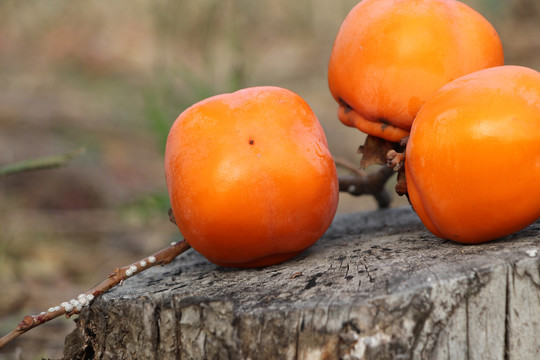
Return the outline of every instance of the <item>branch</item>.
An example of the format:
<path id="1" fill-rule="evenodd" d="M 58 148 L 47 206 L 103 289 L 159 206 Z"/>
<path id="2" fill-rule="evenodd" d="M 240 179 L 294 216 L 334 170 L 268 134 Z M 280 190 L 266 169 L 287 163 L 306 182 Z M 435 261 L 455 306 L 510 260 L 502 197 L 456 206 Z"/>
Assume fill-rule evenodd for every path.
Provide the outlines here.
<path id="1" fill-rule="evenodd" d="M 63 302 L 58 306 L 49 308 L 46 312 L 42 312 L 37 315 L 28 315 L 24 317 L 16 328 L 6 335 L 0 338 L 0 350 L 13 340 L 31 329 L 62 315 L 66 315 L 67 318 L 80 313 L 83 308 L 87 306 L 96 298 L 115 286 L 122 283 L 125 279 L 150 268 L 156 265 L 164 265 L 169 263 L 175 258 L 190 248 L 189 244 L 184 240 L 177 243 L 174 242 L 169 246 L 139 261 L 123 267 L 113 269 L 113 272 L 102 282 L 90 290 L 67 302 Z"/>
<path id="2" fill-rule="evenodd" d="M 339 190 L 342 192 L 346 192 L 354 196 L 367 195 L 373 195 L 378 203 L 379 208 L 385 208 L 389 206 L 391 201 L 391 197 L 385 187 L 385 184 L 389 178 L 393 175 L 393 171 L 387 167 L 381 167 L 377 172 L 361 177 L 354 175 L 347 175 L 339 176 Z"/>
<path id="3" fill-rule="evenodd" d="M 335 158 L 336 165 L 341 166 L 351 171 L 354 175 L 345 175 L 339 176 L 339 192 L 346 192 L 354 196 L 367 195 L 373 195 L 378 204 L 378 208 L 385 208 L 389 206 L 392 199 L 385 187 L 387 180 L 395 173 L 391 169 L 385 166 L 380 168 L 377 172 L 372 173 L 368 173 L 359 169 L 347 160 L 339 158 Z"/>
<path id="4" fill-rule="evenodd" d="M 80 148 L 63 154 L 30 159 L 17 162 L 0 167 L 0 178 L 21 173 L 39 170 L 57 168 L 65 165 L 72 159 L 84 153 L 86 149 Z"/>
<path id="5" fill-rule="evenodd" d="M 367 173 L 359 168 L 351 162 L 346 159 L 337 157 L 336 158 L 335 156 L 334 161 L 337 166 L 340 166 L 359 176 L 359 177 L 363 177 L 367 176 Z"/>

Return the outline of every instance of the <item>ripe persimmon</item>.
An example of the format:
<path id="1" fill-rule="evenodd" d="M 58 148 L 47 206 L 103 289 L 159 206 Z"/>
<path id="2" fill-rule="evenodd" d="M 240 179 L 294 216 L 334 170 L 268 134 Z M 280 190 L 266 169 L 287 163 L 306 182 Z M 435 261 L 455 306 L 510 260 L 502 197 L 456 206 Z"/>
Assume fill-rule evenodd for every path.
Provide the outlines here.
<path id="1" fill-rule="evenodd" d="M 500 39 L 492 25 L 477 12 L 463 3 L 453 0 L 363 0 L 353 8 L 342 23 L 334 43 L 329 62 L 328 79 L 331 94 L 339 104 L 338 117 L 346 125 L 355 127 L 368 134 L 396 143 L 408 134 L 416 114 L 428 98 L 443 85 L 463 75 L 489 67 L 504 65 L 503 51 Z"/>
<path id="2" fill-rule="evenodd" d="M 319 239 L 331 224 L 338 204 L 338 181 L 334 161 L 329 151 L 326 138 L 318 119 L 305 101 L 295 93 L 279 87 L 252 87 L 228 94 L 217 95 L 195 104 L 180 114 L 171 128 L 167 140 L 165 158 L 165 173 L 173 212 L 177 225 L 189 244 L 209 260 L 219 265 L 234 267 L 259 267 L 282 262 L 300 253 Z"/>
<path id="3" fill-rule="evenodd" d="M 426 227 L 436 236 L 464 243 L 479 243 L 508 235 L 532 223 L 540 217 L 540 73 L 528 68 L 517 66 L 502 66 L 483 70 L 467 75 L 445 85 L 422 107 L 413 124 L 406 150 L 405 171 L 410 202 Z"/>

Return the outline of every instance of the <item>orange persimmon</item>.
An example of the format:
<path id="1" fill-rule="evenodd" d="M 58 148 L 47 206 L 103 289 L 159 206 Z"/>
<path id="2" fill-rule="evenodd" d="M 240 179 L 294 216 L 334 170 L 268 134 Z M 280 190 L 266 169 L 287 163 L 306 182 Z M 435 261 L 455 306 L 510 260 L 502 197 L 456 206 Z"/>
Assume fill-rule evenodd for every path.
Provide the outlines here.
<path id="1" fill-rule="evenodd" d="M 532 223 L 540 217 L 540 73 L 528 68 L 517 66 L 502 66 L 483 70 L 467 75 L 445 85 L 423 106 L 413 124 L 406 150 L 405 171 L 410 202 L 426 227 L 436 236 L 464 243 L 477 243 L 499 238 L 517 231 Z"/>
<path id="2" fill-rule="evenodd" d="M 427 99 L 444 84 L 466 74 L 489 67 L 503 65 L 504 61 L 501 42 L 495 30 L 487 20 L 474 10 L 463 3 L 453 0 L 363 0 L 352 9 L 342 24 L 335 40 L 329 61 L 328 76 L 329 87 L 332 95 L 339 104 L 338 117 L 346 125 L 355 127 L 368 134 L 395 142 L 408 135 L 415 116 Z"/>
<path id="3" fill-rule="evenodd" d="M 259 267 L 282 262 L 300 253 L 319 239 L 330 225 L 336 211 L 338 200 L 338 181 L 335 166 L 322 128 L 314 113 L 301 97 L 286 89 L 275 87 L 255 87 L 212 97 L 195 104 L 180 114 L 171 128 L 166 145 L 165 172 L 172 208 L 178 227 L 190 245 L 209 260 L 219 265 L 235 267 Z"/>

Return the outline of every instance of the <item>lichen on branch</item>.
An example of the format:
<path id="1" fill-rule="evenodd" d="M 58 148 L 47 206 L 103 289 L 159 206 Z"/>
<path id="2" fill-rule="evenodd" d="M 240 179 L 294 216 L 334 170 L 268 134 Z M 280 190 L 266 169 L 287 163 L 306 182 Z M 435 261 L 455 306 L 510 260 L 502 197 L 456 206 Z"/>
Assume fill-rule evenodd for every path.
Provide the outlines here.
<path id="1" fill-rule="evenodd" d="M 184 240 L 178 242 L 174 242 L 169 246 L 143 259 L 123 267 L 113 269 L 106 279 L 90 290 L 81 294 L 76 298 L 61 303 L 60 305 L 54 306 L 36 315 L 26 315 L 14 330 L 0 338 L 0 349 L 4 348 L 5 346 L 19 336 L 36 327 L 55 318 L 64 315 L 68 318 L 81 312 L 87 306 L 98 297 L 115 286 L 132 276 L 156 265 L 164 265 L 169 263 L 175 258 L 190 248 L 190 245 Z"/>

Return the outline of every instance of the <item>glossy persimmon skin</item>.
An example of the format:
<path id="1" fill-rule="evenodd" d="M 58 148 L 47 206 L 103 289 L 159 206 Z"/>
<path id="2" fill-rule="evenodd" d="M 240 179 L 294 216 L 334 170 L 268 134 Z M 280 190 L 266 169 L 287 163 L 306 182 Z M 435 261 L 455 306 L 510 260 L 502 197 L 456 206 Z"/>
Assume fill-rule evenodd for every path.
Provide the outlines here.
<path id="1" fill-rule="evenodd" d="M 413 125 L 406 151 L 405 170 L 410 202 L 426 227 L 436 236 L 464 243 L 478 243 L 499 238 L 520 230 L 540 218 L 540 73 L 527 68 L 516 66 L 501 66 L 469 74 L 442 87 L 421 109 Z"/>
<path id="2" fill-rule="evenodd" d="M 478 13 L 463 3 L 452 0 L 364 0 L 354 7 L 343 22 L 335 40 L 329 63 L 328 80 L 331 93 L 340 106 L 338 117 L 346 125 L 356 127 L 365 133 L 395 142 L 407 135 L 418 111 L 429 97 L 443 85 L 463 75 L 485 68 L 502 65 L 504 60 L 501 42 L 495 30 L 489 22 Z"/>
<path id="3" fill-rule="evenodd" d="M 338 205 L 338 181 L 335 166 L 322 128 L 313 112 L 303 99 L 291 91 L 276 87 L 255 87 L 209 98 L 190 107 L 179 116 L 171 128 L 167 141 L 165 157 L 165 172 L 172 208 L 178 227 L 190 245 L 209 260 L 219 265 L 234 267 L 258 267 L 278 263 L 297 255 L 317 241 L 331 224 Z"/>

